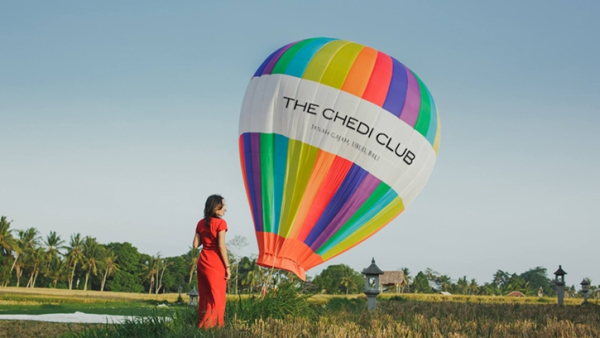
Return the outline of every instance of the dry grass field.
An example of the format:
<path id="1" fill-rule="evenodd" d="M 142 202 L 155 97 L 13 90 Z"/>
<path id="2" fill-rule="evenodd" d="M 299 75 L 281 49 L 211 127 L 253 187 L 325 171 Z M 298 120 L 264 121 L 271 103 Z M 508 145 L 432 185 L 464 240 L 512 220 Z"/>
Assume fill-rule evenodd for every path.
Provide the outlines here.
<path id="1" fill-rule="evenodd" d="M 176 293 L 157 294 L 137 293 L 117 292 L 103 291 L 105 292 L 95 291 L 69 290 L 61 289 L 37 288 L 32 288 L 0 287 L 0 305 L 5 304 L 25 304 L 29 302 L 30 304 L 51 303 L 57 304 L 66 303 L 87 303 L 110 302 L 125 302 L 136 301 L 140 302 L 147 301 L 173 303 L 177 301 L 179 295 Z M 228 299 L 238 299 L 237 295 L 228 295 Z M 188 301 L 188 295 L 182 294 L 183 301 Z M 248 297 L 248 295 L 242 295 L 243 298 Z"/>
<path id="2" fill-rule="evenodd" d="M 46 299 L 53 302 L 76 301 L 87 303 L 92 303 L 100 301 L 154 301 L 160 301 L 175 302 L 179 295 L 175 293 L 161 294 L 131 293 L 103 291 L 105 292 L 95 291 L 69 290 L 62 289 L 10 287 L 4 287 L 0 289 L 0 304 L 2 304 L 2 297 L 8 297 L 8 295 L 18 295 L 24 299 L 33 298 L 41 300 Z M 181 297 L 187 297 L 185 294 Z"/>
<path id="3" fill-rule="evenodd" d="M 474 303 L 531 304 L 556 304 L 558 299 L 549 297 L 517 297 L 495 296 L 460 295 L 422 294 L 404 293 L 400 294 L 388 293 L 378 295 L 378 299 L 391 299 L 396 297 L 400 297 L 409 300 L 428 302 L 457 302 Z M 349 295 L 322 295 L 313 295 L 309 300 L 311 301 L 324 303 L 333 298 L 345 298 L 349 299 L 360 298 L 366 298 L 365 294 Z M 582 305 L 583 299 L 579 298 L 564 298 L 564 306 Z M 590 299 L 589 303 L 600 305 L 600 300 L 596 299 Z"/>

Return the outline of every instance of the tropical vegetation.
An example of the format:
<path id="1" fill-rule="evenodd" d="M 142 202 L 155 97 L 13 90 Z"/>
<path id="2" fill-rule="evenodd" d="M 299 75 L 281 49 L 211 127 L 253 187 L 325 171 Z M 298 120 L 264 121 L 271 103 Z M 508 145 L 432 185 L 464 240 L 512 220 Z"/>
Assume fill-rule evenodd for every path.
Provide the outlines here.
<path id="1" fill-rule="evenodd" d="M 142 253 L 131 243 L 123 242 L 100 243 L 96 238 L 76 233 L 66 237 L 53 231 L 43 236 L 36 228 L 14 229 L 6 216 L 0 216 L 0 286 L 10 286 L 30 288 L 38 287 L 77 290 L 94 290 L 157 294 L 187 292 L 196 286 L 195 268 L 200 250 L 191 248 L 181 256 L 163 257 L 159 252 L 153 255 Z M 256 264 L 256 256 L 244 256 L 239 253 L 249 243 L 243 236 L 235 236 L 228 243 L 232 268 L 232 277 L 229 281 L 228 294 L 245 294 L 264 293 L 285 281 L 295 283 L 303 292 L 346 295 L 363 293 L 364 276 L 345 264 L 331 265 L 304 284 L 292 273 L 264 268 Z M 389 288 L 382 291 L 409 293 L 435 293 L 444 292 L 463 295 L 505 295 L 516 290 L 528 296 L 555 296 L 555 286 L 544 267 L 536 267 L 519 274 L 498 269 L 489 282 L 480 283 L 465 276 L 455 279 L 428 268 L 413 275 L 408 268 L 401 268 L 405 281 L 400 288 Z M 599 298 L 600 285 L 590 285 L 590 298 Z M 579 288 L 573 285 L 566 288 L 566 296 L 577 297 Z"/>

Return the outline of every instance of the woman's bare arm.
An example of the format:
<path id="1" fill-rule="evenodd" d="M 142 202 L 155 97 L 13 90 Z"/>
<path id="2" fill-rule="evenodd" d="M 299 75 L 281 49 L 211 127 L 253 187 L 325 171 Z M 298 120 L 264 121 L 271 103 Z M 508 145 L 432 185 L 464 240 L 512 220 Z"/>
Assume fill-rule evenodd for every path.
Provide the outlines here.
<path id="1" fill-rule="evenodd" d="M 229 279 L 230 275 L 230 269 L 225 239 L 225 234 L 226 232 L 227 231 L 223 230 L 218 232 L 218 245 L 220 254 L 223 262 L 226 268 L 226 275 L 225 279 Z"/>
<path id="2" fill-rule="evenodd" d="M 196 233 L 193 241 L 193 247 L 194 249 L 199 248 L 197 247 L 201 246 L 201 244 L 200 237 L 198 233 Z"/>

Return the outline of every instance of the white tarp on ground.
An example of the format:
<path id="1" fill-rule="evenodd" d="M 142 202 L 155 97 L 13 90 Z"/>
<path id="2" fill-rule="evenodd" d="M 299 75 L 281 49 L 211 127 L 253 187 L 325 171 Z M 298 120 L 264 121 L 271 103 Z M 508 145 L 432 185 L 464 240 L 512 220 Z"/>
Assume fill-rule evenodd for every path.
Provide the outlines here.
<path id="1" fill-rule="evenodd" d="M 77 312 L 73 313 L 60 313 L 52 314 L 30 315 L 23 314 L 9 315 L 0 315 L 0 320 L 24 320 L 48 322 L 77 323 L 113 323 L 118 324 L 122 323 L 127 319 L 132 319 L 135 317 L 129 316 L 117 315 L 95 314 L 88 314 L 81 312 Z"/>

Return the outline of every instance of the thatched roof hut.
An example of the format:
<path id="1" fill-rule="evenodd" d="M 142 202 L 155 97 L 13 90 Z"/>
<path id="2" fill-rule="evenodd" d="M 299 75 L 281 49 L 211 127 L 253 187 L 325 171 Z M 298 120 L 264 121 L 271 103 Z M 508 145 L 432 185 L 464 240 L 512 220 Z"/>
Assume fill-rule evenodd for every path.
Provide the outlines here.
<path id="1" fill-rule="evenodd" d="M 383 275 L 380 276 L 380 287 L 382 290 L 385 285 L 388 289 L 394 288 L 395 292 L 399 292 L 400 288 L 408 285 L 406 278 L 402 270 L 398 270 L 396 271 L 383 271 Z"/>
<path id="2" fill-rule="evenodd" d="M 509 297 L 523 297 L 526 296 L 522 293 L 518 291 L 513 291 L 506 295 Z"/>

